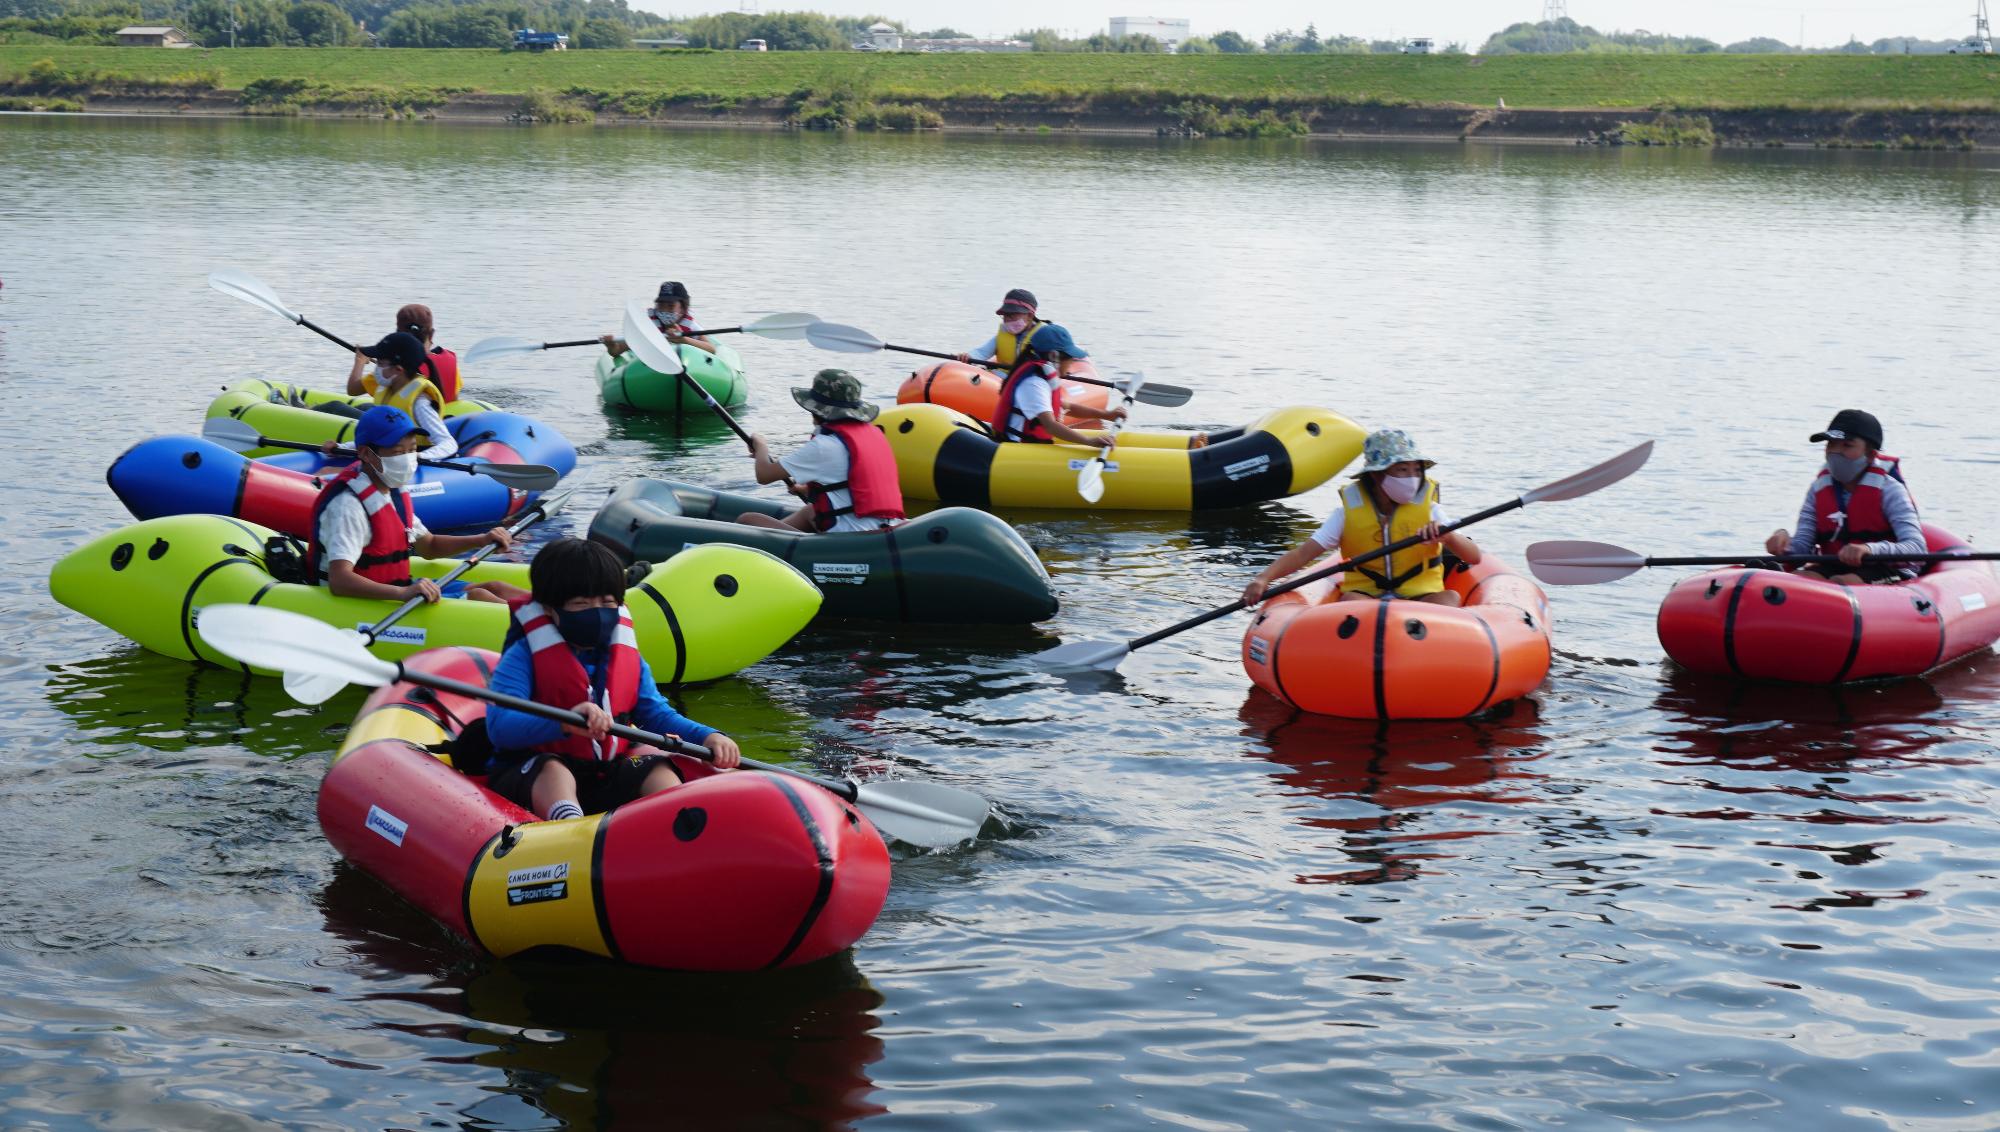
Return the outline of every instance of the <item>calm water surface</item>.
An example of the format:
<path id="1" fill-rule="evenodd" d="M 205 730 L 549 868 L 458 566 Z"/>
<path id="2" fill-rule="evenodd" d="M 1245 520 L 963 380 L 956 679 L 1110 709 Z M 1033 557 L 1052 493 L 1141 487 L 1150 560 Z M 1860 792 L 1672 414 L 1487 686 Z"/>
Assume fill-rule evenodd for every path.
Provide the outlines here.
<path id="1" fill-rule="evenodd" d="M 993 797 L 1005 815 L 976 846 L 902 860 L 882 920 L 847 958 L 783 976 L 725 979 L 483 960 L 335 859 L 312 816 L 317 779 L 361 695 L 301 709 L 270 684 L 156 658 L 54 605 L 44 579 L 66 549 L 127 519 L 101 479 L 116 453 L 147 434 L 194 431 L 220 384 L 253 373 L 334 385 L 347 360 L 326 343 L 202 285 L 216 267 L 251 269 L 317 322 L 369 340 L 405 300 L 430 302 L 451 345 L 502 332 L 561 339 L 613 329 L 621 302 L 678 277 L 714 323 L 800 308 L 901 341 L 959 350 L 986 336 L 996 295 L 1025 284 L 1104 361 L 1201 390 L 1185 411 L 1142 410 L 1143 424 L 1235 425 L 1278 403 L 1315 403 L 1417 434 L 1462 513 L 1657 438 L 1654 465 L 1611 491 L 1495 520 L 1480 538 L 1507 556 L 1542 537 L 1595 537 L 1659 554 L 1735 552 L 1787 521 L 1815 465 L 1804 437 L 1848 403 L 1880 414 L 1933 519 L 1990 541 L 2000 526 L 1992 298 L 2000 289 L 2000 178 L 1991 159 L 1936 155 L 1125 144 L 998 138 L 911 139 L 275 122 L 190 123 L 0 118 L 0 374 L 9 393 L 0 552 L 0 1124 L 10 1128 L 1104 1127 L 1435 1127 L 1990 1128 L 2000 1121 L 2000 824 L 1993 818 L 2000 667 L 1990 653 L 1929 681 L 1847 691 L 1746 689 L 1692 682 L 1664 668 L 1651 624 L 1668 572 L 1556 595 L 1558 662 L 1544 689 L 1490 721 L 1380 726 L 1301 716 L 1248 687 L 1231 622 L 1137 653 L 1116 676 L 1058 678 L 1023 662 L 1057 638 L 1134 635 L 1230 599 L 1257 565 L 1311 530 L 1333 490 L 1229 515 L 1013 516 L 1051 564 L 1065 609 L 1043 632 L 828 629 L 681 703 L 761 751 L 834 768 L 896 766 Z M 579 350 L 475 373 L 477 393 L 555 424 L 582 447 L 588 500 L 639 474 L 749 485 L 749 462 L 724 430 L 605 415 Z M 829 361 L 803 344 L 750 343 L 754 426 L 785 442 L 804 431 L 782 388 Z M 893 358 L 850 359 L 881 394 L 909 368 Z"/>

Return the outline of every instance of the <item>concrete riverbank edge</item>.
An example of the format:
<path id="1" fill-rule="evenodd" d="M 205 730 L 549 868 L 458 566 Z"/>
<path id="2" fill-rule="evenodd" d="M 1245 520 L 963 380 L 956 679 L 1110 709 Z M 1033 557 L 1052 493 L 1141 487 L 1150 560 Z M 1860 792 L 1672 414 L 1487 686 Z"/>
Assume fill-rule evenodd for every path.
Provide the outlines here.
<path id="1" fill-rule="evenodd" d="M 1303 126 L 1272 135 L 1336 139 L 1618 144 L 1691 144 L 1949 149 L 2000 149 L 2000 114 L 1975 111 L 1903 109 L 1857 110 L 1634 108 L 1553 109 L 1340 105 L 1301 108 L 1293 105 L 1284 118 Z M 11 95 L 4 108 L 18 110 L 48 109 L 131 116 L 361 118 L 531 125 L 554 121 L 614 126 L 778 129 L 823 127 L 824 121 L 801 124 L 795 100 L 660 99 L 641 115 L 572 95 L 555 97 L 481 93 L 451 94 L 429 104 L 393 106 L 372 99 L 269 106 L 245 101 L 241 90 L 182 90 L 170 91 L 83 91 L 57 96 Z M 933 99 L 891 108 L 912 111 L 922 125 L 872 126 L 885 132 L 969 132 L 1098 135 L 1202 135 L 1190 122 L 1184 106 L 1024 104 L 1007 100 Z M 1246 120 L 1266 108 L 1251 104 L 1210 108 Z"/>

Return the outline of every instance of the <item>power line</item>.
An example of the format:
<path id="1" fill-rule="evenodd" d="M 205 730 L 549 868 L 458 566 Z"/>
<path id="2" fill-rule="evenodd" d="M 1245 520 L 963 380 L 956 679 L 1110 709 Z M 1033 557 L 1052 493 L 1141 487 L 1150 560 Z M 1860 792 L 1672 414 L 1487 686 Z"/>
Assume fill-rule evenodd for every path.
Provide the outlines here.
<path id="1" fill-rule="evenodd" d="M 1568 30 L 1568 17 L 1566 0 L 1544 0 L 1541 28 L 1543 52 L 1556 53 L 1570 51 L 1573 45 Z"/>

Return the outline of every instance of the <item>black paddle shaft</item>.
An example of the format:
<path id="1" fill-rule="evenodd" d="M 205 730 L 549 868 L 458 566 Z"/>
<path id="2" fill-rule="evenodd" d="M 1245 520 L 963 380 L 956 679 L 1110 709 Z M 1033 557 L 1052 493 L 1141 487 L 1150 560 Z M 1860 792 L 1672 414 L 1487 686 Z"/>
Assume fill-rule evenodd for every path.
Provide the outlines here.
<path id="1" fill-rule="evenodd" d="M 427 603 L 427 599 L 420 594 L 406 600 L 388 615 L 376 621 L 360 633 L 372 645 L 379 640 L 381 633 L 414 610 Z M 475 551 L 436 582 L 440 588 L 455 581 L 498 549 L 498 543 L 488 543 Z M 508 528 L 510 534 L 519 534 L 547 517 L 546 503 L 539 503 Z"/>
<path id="2" fill-rule="evenodd" d="M 310 330 L 353 353 L 358 351 L 357 347 L 329 331 L 302 316 L 298 316 L 298 325 Z"/>
<path id="3" fill-rule="evenodd" d="M 951 361 L 958 361 L 958 355 L 884 343 L 882 349 Z M 1122 390 L 1126 388 L 1119 383 L 1099 378 L 1093 378 L 1067 374 L 1062 376 L 1061 380 Z M 996 361 L 976 360 L 969 363 L 998 372 L 1006 372 L 1007 368 L 1004 364 Z"/>
<path id="4" fill-rule="evenodd" d="M 751 437 L 725 408 L 697 381 L 683 369 L 677 376 L 696 393 L 747 446 L 754 447 Z M 788 474 L 783 481 L 790 486 L 795 482 Z"/>
<path id="5" fill-rule="evenodd" d="M 588 726 L 585 718 L 580 714 L 532 700 L 493 691 L 489 688 L 423 672 L 412 671 L 397 663 L 398 679 L 435 689 L 485 701 L 581 728 Z M 609 729 L 610 733 L 632 741 L 712 761 L 714 753 L 703 745 L 615 723 Z M 762 762 L 743 756 L 739 763 L 744 768 L 793 777 L 821 787 L 851 802 L 858 802 L 859 789 L 854 782 L 823 778 L 786 767 Z"/>
<path id="6" fill-rule="evenodd" d="M 1411 536 L 1376 549 L 1313 571 L 1267 589 L 1261 600 L 1297 589 L 1309 583 L 1349 569 L 1360 564 L 1382 558 L 1427 541 L 1419 536 Z M 1127 642 L 1129 648 L 1136 649 L 1247 608 L 1249 604 L 1240 598 L 1231 604 L 1212 610 L 1188 620 Z M 1440 537 L 1464 527 L 1524 506 L 1526 500 L 1517 498 L 1474 514 L 1441 528 L 1439 532 Z"/>
<path id="7" fill-rule="evenodd" d="M 1809 555 L 1651 557 L 1644 559 L 1645 566 L 1743 565 L 1758 566 L 1769 564 L 1797 565 L 1846 564 L 1836 555 L 1815 554 Z M 1955 560 L 2000 560 L 2000 552 L 1932 553 L 1911 555 L 1869 554 L 1864 556 L 1863 563 L 1899 562 L 1943 562 Z"/>

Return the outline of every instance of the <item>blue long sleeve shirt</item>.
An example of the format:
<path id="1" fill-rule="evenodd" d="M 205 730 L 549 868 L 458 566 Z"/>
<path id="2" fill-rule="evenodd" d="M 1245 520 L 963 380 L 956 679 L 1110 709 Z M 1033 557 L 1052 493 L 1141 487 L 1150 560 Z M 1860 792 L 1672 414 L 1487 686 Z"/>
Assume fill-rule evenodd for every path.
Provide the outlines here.
<path id="1" fill-rule="evenodd" d="M 1895 536 L 1895 541 L 1875 541 L 1865 544 L 1865 552 L 1872 555 L 1910 554 L 1921 555 L 1928 549 L 1917 510 L 1903 484 L 1891 477 L 1884 485 L 1882 491 L 1882 510 Z M 1800 510 L 1788 554 L 1802 555 L 1815 553 L 1818 545 L 1815 493 L 1809 488 Z M 1836 483 L 1837 497 L 1844 508 L 1849 488 Z"/>
<path id="2" fill-rule="evenodd" d="M 716 730 L 680 715 L 657 689 L 650 667 L 642 658 L 637 699 L 632 714 L 632 725 L 657 733 L 675 735 L 691 743 L 700 743 Z M 497 751 L 526 751 L 563 738 L 562 723 L 492 703 L 485 711 L 489 740 Z M 533 698 L 533 675 L 532 652 L 525 641 L 519 641 L 505 651 L 488 685 L 494 691 L 524 698 Z M 601 677 L 606 658 L 602 650 L 576 650 L 576 654 L 594 684 Z M 573 704 L 550 705 L 567 709 Z"/>

